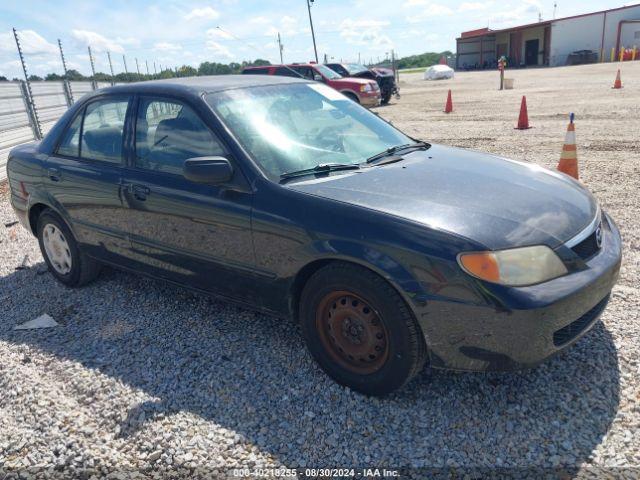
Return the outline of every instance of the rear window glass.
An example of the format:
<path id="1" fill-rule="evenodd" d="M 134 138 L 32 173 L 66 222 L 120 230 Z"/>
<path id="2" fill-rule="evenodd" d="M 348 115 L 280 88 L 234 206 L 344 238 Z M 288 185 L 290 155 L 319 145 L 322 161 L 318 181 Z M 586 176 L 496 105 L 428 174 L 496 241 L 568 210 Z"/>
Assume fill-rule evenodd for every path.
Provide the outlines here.
<path id="1" fill-rule="evenodd" d="M 264 74 L 268 74 L 269 72 L 269 68 L 257 68 L 253 69 L 247 69 L 242 72 L 244 74 L 251 74 L 255 75 Z"/>

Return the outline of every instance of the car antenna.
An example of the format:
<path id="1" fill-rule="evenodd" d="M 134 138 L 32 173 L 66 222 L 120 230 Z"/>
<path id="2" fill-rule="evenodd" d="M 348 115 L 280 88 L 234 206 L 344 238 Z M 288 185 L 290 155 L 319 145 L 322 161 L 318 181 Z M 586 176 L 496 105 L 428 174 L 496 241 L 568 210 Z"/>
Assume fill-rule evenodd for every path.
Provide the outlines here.
<path id="1" fill-rule="evenodd" d="M 260 50 L 253 45 L 223 29 L 219 25 L 215 27 L 225 34 L 244 44 L 257 52 Z M 295 74 L 299 77 L 303 79 L 307 80 L 307 78 L 299 72 L 296 71 L 283 63 L 282 66 Z"/>

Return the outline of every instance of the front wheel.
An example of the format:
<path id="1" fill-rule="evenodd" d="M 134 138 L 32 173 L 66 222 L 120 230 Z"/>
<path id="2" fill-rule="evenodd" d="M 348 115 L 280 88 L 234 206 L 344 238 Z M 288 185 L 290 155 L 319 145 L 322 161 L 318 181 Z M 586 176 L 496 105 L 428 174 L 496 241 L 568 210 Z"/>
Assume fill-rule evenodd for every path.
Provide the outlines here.
<path id="1" fill-rule="evenodd" d="M 339 383 L 365 394 L 377 396 L 383 396 L 405 385 L 423 368 L 426 358 L 426 348 L 421 330 L 405 302 L 395 290 L 382 278 L 365 268 L 345 263 L 335 263 L 327 266 L 315 273 L 307 283 L 302 293 L 300 304 L 300 317 L 303 334 L 310 352 L 326 373 Z"/>
<path id="2" fill-rule="evenodd" d="M 37 227 L 39 245 L 47 266 L 56 279 L 67 286 L 74 287 L 82 286 L 96 278 L 100 271 L 100 264 L 92 258 L 88 257 L 79 250 L 78 245 L 71 231 L 63 220 L 51 210 L 46 210 L 39 216 Z"/>

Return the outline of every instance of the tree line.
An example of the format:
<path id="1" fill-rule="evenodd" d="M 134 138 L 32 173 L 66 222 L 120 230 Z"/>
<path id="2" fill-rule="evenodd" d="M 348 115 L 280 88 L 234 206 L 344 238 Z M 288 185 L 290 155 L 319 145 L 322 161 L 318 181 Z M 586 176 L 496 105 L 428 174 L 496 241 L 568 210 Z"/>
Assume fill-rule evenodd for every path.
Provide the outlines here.
<path id="1" fill-rule="evenodd" d="M 215 62 L 204 62 L 200 64 L 198 68 L 186 65 L 184 65 L 175 69 L 163 68 L 160 72 L 147 74 L 132 72 L 121 72 L 113 76 L 113 81 L 118 82 L 135 82 L 147 80 L 197 76 L 214 75 L 236 74 L 241 72 L 243 68 L 250 66 L 262 66 L 272 64 L 267 60 L 261 59 L 257 59 L 253 61 L 244 61 L 240 63 L 234 62 L 228 64 L 224 64 Z M 74 69 L 67 70 L 66 79 L 70 81 L 89 81 L 108 82 L 112 81 L 112 76 L 106 73 L 98 72 L 93 76 L 86 76 Z M 49 73 L 43 77 L 36 75 L 29 75 L 29 81 L 62 81 L 66 76 L 55 73 Z M 0 81 L 8 81 L 6 77 L 0 75 Z M 18 81 L 18 78 L 14 78 L 13 81 Z"/>
<path id="2" fill-rule="evenodd" d="M 257 59 L 253 61 L 233 62 L 227 64 L 212 62 L 203 62 L 197 68 L 185 65 L 175 69 L 166 68 L 157 73 L 145 74 L 134 72 L 122 72 L 115 75 L 113 81 L 118 82 L 134 82 L 148 80 L 182 77 L 213 75 L 236 74 L 240 73 L 243 68 L 250 66 L 259 66 L 272 65 L 268 60 Z M 396 63 L 398 69 L 402 69 L 428 67 L 439 63 L 442 56 L 452 56 L 452 51 L 438 52 L 431 52 L 399 58 Z M 66 78 L 70 81 L 88 81 L 109 82 L 113 80 L 111 75 L 101 72 L 96 72 L 95 76 L 85 76 L 76 70 L 72 69 L 67 71 Z M 29 81 L 62 81 L 65 77 L 56 73 L 50 73 L 43 77 L 36 75 L 29 75 Z M 8 81 L 6 77 L 0 75 L 0 81 Z M 20 79 L 14 77 L 13 82 Z"/>

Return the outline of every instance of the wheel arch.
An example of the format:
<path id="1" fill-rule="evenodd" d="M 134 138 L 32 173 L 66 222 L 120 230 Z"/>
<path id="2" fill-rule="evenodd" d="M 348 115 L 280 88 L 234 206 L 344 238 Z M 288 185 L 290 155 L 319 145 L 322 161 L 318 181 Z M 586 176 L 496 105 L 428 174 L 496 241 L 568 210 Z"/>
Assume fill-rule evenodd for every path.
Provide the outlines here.
<path id="1" fill-rule="evenodd" d="M 355 101 L 359 104 L 361 103 L 360 100 L 359 96 L 353 91 L 348 89 L 344 89 L 346 90 L 341 90 L 340 93 Z"/>
<path id="2" fill-rule="evenodd" d="M 290 288 L 290 309 L 292 317 L 295 321 L 298 321 L 300 299 L 303 289 L 311 277 L 321 269 L 330 264 L 337 263 L 348 264 L 363 268 L 378 276 L 391 286 L 401 297 L 407 304 L 411 311 L 415 312 L 411 305 L 416 296 L 420 296 L 420 292 L 415 291 L 417 284 L 414 278 L 403 268 L 399 269 L 404 273 L 399 277 L 391 273 L 380 266 L 374 265 L 357 258 L 337 256 L 335 257 L 327 257 L 315 259 L 302 267 L 295 276 Z"/>

